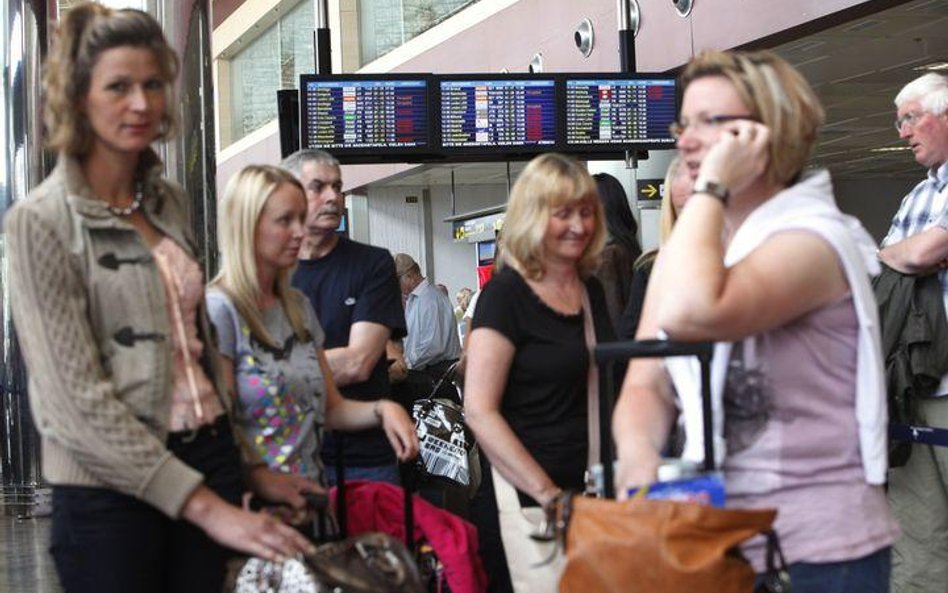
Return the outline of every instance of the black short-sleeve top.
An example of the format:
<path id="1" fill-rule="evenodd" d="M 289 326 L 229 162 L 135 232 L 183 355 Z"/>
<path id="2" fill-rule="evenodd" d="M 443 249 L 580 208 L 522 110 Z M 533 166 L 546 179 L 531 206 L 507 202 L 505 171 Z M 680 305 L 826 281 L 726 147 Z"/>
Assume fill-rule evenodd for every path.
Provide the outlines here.
<path id="1" fill-rule="evenodd" d="M 545 304 L 532 290 L 519 273 L 509 267 L 494 274 L 481 293 L 472 322 L 472 329 L 489 328 L 500 333 L 514 345 L 515 351 L 502 398 L 501 413 L 519 439 L 556 484 L 564 488 L 582 489 L 588 445 L 587 406 L 587 389 L 589 357 L 585 339 L 583 314 L 561 314 Z M 590 299 L 597 341 L 605 342 L 613 339 L 603 288 L 594 277 L 585 282 Z"/>

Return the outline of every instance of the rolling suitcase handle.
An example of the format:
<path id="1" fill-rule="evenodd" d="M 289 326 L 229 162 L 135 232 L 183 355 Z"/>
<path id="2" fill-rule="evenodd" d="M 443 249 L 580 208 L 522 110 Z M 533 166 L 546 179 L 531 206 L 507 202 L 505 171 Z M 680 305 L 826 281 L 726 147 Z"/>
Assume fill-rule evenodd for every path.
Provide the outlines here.
<path id="1" fill-rule="evenodd" d="M 399 471 L 404 497 L 405 545 L 413 556 L 417 552 L 414 539 L 414 523 L 413 494 L 416 488 L 415 471 L 412 461 L 405 463 L 399 463 Z M 347 512 L 344 459 L 342 455 L 344 435 L 337 430 L 334 434 L 336 438 L 337 447 L 334 461 L 336 470 L 336 519 L 338 527 L 338 540 L 344 540 L 347 536 Z"/>
<path id="2" fill-rule="evenodd" d="M 662 340 L 642 340 L 607 343 L 597 345 L 594 351 L 595 364 L 600 365 L 636 358 L 664 358 L 674 356 L 697 356 L 701 367 L 701 373 L 704 445 L 704 471 L 711 471 L 715 469 L 711 400 L 710 385 L 710 363 L 713 353 L 713 342 L 685 342 Z M 605 498 L 615 498 L 615 492 L 613 462 L 614 456 L 610 426 L 613 407 L 614 379 L 611 365 L 606 371 L 606 388 L 599 398 L 600 418 L 601 453 Z"/>
<path id="3" fill-rule="evenodd" d="M 412 556 L 416 556 L 417 550 L 415 545 L 414 530 L 414 513 L 413 496 L 416 486 L 416 477 L 414 464 L 410 462 L 403 463 L 399 462 L 399 472 L 404 494 L 404 514 L 405 536 L 405 544 Z"/>

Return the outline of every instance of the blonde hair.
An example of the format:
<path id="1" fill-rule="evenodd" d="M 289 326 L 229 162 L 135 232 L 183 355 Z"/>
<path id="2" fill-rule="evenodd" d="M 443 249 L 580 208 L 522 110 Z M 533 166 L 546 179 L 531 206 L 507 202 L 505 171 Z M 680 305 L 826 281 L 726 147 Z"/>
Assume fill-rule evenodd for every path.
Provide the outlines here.
<path id="1" fill-rule="evenodd" d="M 251 165 L 244 168 L 229 180 L 219 207 L 218 233 L 221 255 L 221 269 L 210 284 L 226 293 L 249 327 L 252 335 L 256 340 L 276 348 L 282 348 L 265 328 L 259 301 L 261 290 L 257 276 L 255 236 L 260 216 L 270 196 L 282 185 L 289 184 L 304 192 L 301 184 L 292 174 L 278 167 L 266 165 Z M 290 287 L 291 268 L 278 271 L 274 291 L 298 339 L 303 342 L 311 340 L 311 336 L 305 325 L 302 300 L 305 296 Z"/>
<path id="2" fill-rule="evenodd" d="M 678 216 L 676 212 L 672 198 L 672 186 L 682 164 L 682 160 L 676 156 L 669 163 L 664 180 L 664 191 L 661 200 L 659 226 L 659 246 L 664 245 L 670 237 Z M 651 266 L 658 254 L 658 249 L 652 249 L 642 254 L 633 264 L 633 269 L 638 269 L 644 266 Z"/>
<path id="3" fill-rule="evenodd" d="M 456 293 L 455 298 L 459 308 L 466 310 L 468 308 L 473 292 L 469 287 L 463 287 Z"/>
<path id="4" fill-rule="evenodd" d="M 531 280 L 540 280 L 545 272 L 544 236 L 553 210 L 567 204 L 584 201 L 595 211 L 595 224 L 593 236 L 578 264 L 578 271 L 583 278 L 590 276 L 599 266 L 601 254 L 606 238 L 603 208 L 598 197 L 596 183 L 582 164 L 561 154 L 547 153 L 533 159 L 522 172 L 512 188 L 504 221 L 503 235 L 501 240 L 502 247 L 496 263 L 498 271 L 509 265 Z"/>
<path id="5" fill-rule="evenodd" d="M 677 219 L 677 215 L 672 198 L 672 190 L 673 184 L 683 160 L 676 156 L 671 161 L 668 167 L 664 181 L 664 192 L 662 197 L 660 209 L 659 244 L 661 245 L 667 242 Z"/>
<path id="6" fill-rule="evenodd" d="M 785 60 L 770 52 L 704 51 L 689 62 L 682 75 L 682 88 L 686 89 L 689 84 L 697 79 L 712 76 L 722 76 L 730 81 L 753 116 L 770 129 L 771 137 L 766 175 L 768 180 L 782 186 L 793 184 L 802 171 L 811 153 L 817 137 L 818 128 L 823 124 L 825 116 L 822 106 L 806 79 Z"/>
<path id="7" fill-rule="evenodd" d="M 131 47 L 148 49 L 153 53 L 165 86 L 166 101 L 161 130 L 156 140 L 166 139 L 172 135 L 176 127 L 173 94 L 173 84 L 178 71 L 178 58 L 167 42 L 157 21 L 145 12 L 132 9 L 114 10 L 93 2 L 87 2 L 76 5 L 68 11 L 57 28 L 53 44 L 49 52 L 43 77 L 43 84 L 45 95 L 44 118 L 47 134 L 47 147 L 51 150 L 64 152 L 73 157 L 84 157 L 91 149 L 95 136 L 87 117 L 78 106 L 89 91 L 93 69 L 102 53 L 118 47 Z"/>

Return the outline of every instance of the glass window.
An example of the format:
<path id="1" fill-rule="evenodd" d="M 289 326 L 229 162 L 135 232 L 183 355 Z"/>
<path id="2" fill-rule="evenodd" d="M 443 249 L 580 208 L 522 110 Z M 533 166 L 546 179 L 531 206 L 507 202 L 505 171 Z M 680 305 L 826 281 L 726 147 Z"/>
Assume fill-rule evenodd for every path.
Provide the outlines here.
<path id="1" fill-rule="evenodd" d="M 479 0 L 359 0 L 359 14 L 362 64 L 368 63 L 382 56 L 416 36 L 439 23 L 463 8 Z"/>
<path id="2" fill-rule="evenodd" d="M 311 73 L 315 72 L 314 47 L 314 35 L 315 19 L 313 9 L 315 3 L 311 0 L 304 0 L 280 22 L 281 38 L 280 68 L 282 89 L 298 88 L 300 74 Z"/>
<path id="3" fill-rule="evenodd" d="M 277 118 L 276 91 L 280 89 L 297 88 L 300 74 L 313 72 L 315 68 L 313 41 L 314 17 L 312 1 L 304 0 L 277 22 L 250 43 L 231 60 L 230 76 L 231 128 L 231 142 L 235 141 Z"/>

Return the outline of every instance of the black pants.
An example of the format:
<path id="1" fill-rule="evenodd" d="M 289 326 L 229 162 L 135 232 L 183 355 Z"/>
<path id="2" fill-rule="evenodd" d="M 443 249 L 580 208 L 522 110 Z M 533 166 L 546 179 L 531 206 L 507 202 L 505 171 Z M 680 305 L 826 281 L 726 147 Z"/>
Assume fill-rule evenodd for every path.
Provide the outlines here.
<path id="1" fill-rule="evenodd" d="M 62 585 L 66 593 L 200 593 L 221 591 L 226 562 L 232 553 L 212 541 L 197 527 L 183 520 L 172 520 L 153 507 L 137 499 L 108 489 L 68 486 L 53 486 L 53 517 L 50 549 Z M 171 451 L 205 476 L 205 484 L 230 503 L 238 504 L 243 488 L 239 457 L 226 416 L 221 416 L 214 425 L 205 427 L 196 433 L 169 435 L 168 446 Z"/>
<path id="2" fill-rule="evenodd" d="M 500 529 L 498 510 L 496 502 L 490 465 L 482 451 L 481 460 L 482 481 L 480 487 L 470 503 L 470 520 L 477 527 L 479 547 L 478 551 L 488 577 L 488 586 L 487 593 L 513 593 L 513 589 Z"/>

